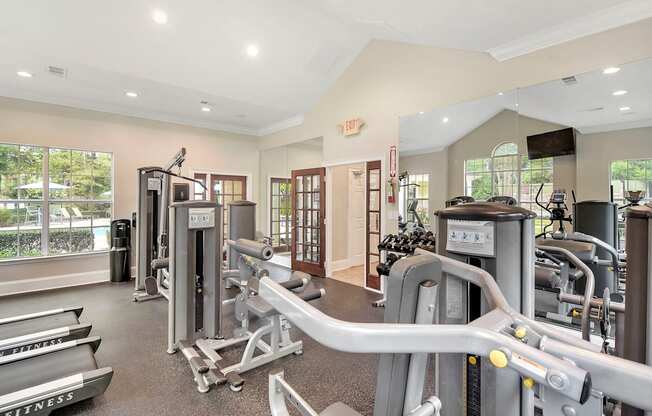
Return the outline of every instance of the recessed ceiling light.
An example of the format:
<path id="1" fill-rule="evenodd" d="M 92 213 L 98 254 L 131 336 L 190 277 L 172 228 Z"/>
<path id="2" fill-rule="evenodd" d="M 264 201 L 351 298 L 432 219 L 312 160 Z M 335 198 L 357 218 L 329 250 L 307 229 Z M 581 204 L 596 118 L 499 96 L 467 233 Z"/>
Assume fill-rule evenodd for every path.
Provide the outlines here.
<path id="1" fill-rule="evenodd" d="M 259 50 L 257 46 L 253 44 L 252 44 L 248 46 L 246 50 L 247 55 L 251 57 L 255 57 L 259 54 Z"/>
<path id="2" fill-rule="evenodd" d="M 139 94 L 135 92 L 131 91 L 129 91 L 124 94 L 129 97 L 134 98 L 138 97 Z"/>
<path id="3" fill-rule="evenodd" d="M 31 78 L 33 76 L 30 72 L 24 71 L 18 71 L 17 74 L 18 76 L 26 78 Z"/>
<path id="4" fill-rule="evenodd" d="M 424 114 L 424 111 L 420 111 L 419 114 L 422 115 Z"/>
<path id="5" fill-rule="evenodd" d="M 499 96 L 503 96 L 505 94 L 503 92 L 499 92 L 498 94 Z"/>
<path id="6" fill-rule="evenodd" d="M 624 106 L 619 108 L 620 111 L 623 112 L 631 110 L 631 107 L 627 106 Z"/>
<path id="7" fill-rule="evenodd" d="M 443 123 L 448 123 L 449 119 L 448 117 L 444 117 L 442 120 Z"/>
<path id="8" fill-rule="evenodd" d="M 211 108 L 209 107 L 203 107 L 202 106 L 201 111 L 206 112 L 210 112 L 211 110 Z"/>
<path id="9" fill-rule="evenodd" d="M 620 71 L 620 68 L 618 67 L 608 67 L 603 70 L 603 74 L 607 75 L 614 74 Z"/>
<path id="10" fill-rule="evenodd" d="M 618 90 L 611 93 L 615 96 L 622 96 L 627 94 L 629 92 L 626 90 Z"/>
<path id="11" fill-rule="evenodd" d="M 162 10 L 158 9 L 157 9 L 152 12 L 152 17 L 153 21 L 157 23 L 162 25 L 167 23 L 168 21 L 168 17 L 167 13 Z"/>

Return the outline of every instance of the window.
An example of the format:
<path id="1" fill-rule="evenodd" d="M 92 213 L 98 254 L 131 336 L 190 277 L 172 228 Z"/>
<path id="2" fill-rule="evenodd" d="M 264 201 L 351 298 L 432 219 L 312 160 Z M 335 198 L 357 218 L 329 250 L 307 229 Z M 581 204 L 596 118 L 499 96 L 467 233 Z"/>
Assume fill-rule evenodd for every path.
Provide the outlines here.
<path id="1" fill-rule="evenodd" d="M 645 200 L 650 201 L 652 190 L 652 159 L 640 159 L 638 160 L 620 160 L 612 162 L 610 168 L 610 181 L 613 188 L 613 194 L 614 202 L 621 206 L 628 204 L 625 198 L 626 191 L 643 191 Z M 622 209 L 619 213 L 619 240 L 620 248 L 625 248 L 625 227 Z"/>
<path id="2" fill-rule="evenodd" d="M 465 160 L 465 194 L 471 196 L 477 200 L 486 200 L 493 196 L 510 196 L 516 199 L 521 206 L 536 213 L 535 232 L 539 233 L 543 231 L 543 227 L 549 223 L 549 214 L 535 203 L 536 194 L 540 186 L 544 185 L 540 199 L 542 203 L 546 202 L 549 198 L 553 188 L 553 158 L 547 158 L 535 160 L 529 160 L 527 156 L 519 155 L 517 145 L 513 143 L 504 143 L 495 148 L 490 158 Z"/>
<path id="3" fill-rule="evenodd" d="M 10 144 L 0 144 L 0 259 L 32 257 L 107 250 L 109 246 L 110 223 L 112 216 L 112 154 L 106 153 Z"/>
<path id="4" fill-rule="evenodd" d="M 271 178 L 271 188 L 270 193 L 271 197 L 270 216 L 270 233 L 272 240 L 272 246 L 279 252 L 290 250 L 291 244 L 291 188 L 291 179 L 287 178 Z"/>
<path id="5" fill-rule="evenodd" d="M 407 207 L 416 200 L 417 202 L 417 206 L 416 211 L 424 225 L 428 228 L 430 224 L 429 197 L 429 174 L 409 174 L 407 177 L 407 183 L 401 188 L 406 190 L 404 194 L 405 200 L 405 204 L 402 204 L 403 210 L 403 216 L 407 221 L 416 223 L 416 219 L 413 214 L 407 212 Z"/>

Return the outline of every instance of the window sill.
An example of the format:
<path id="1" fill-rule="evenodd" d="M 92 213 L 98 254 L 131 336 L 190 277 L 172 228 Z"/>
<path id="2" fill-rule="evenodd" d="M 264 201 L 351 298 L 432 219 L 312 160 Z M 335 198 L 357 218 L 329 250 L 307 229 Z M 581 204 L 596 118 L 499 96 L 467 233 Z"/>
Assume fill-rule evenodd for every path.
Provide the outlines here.
<path id="1" fill-rule="evenodd" d="M 52 261 L 73 260 L 78 258 L 95 257 L 106 256 L 109 252 L 109 250 L 104 250 L 92 252 L 76 253 L 57 255 L 48 256 L 32 257 L 18 258 L 14 259 L 0 260 L 0 267 L 6 265 L 15 265 L 22 264 L 39 263 Z"/>

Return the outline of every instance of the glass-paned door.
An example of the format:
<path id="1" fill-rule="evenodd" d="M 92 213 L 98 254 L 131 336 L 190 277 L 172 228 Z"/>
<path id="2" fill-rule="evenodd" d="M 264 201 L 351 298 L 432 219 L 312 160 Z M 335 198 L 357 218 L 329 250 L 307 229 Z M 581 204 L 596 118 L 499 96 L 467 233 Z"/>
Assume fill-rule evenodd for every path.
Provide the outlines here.
<path id="1" fill-rule="evenodd" d="M 232 201 L 246 200 L 246 196 L 247 176 L 242 176 L 228 175 L 210 174 L 209 196 L 211 201 L 215 201 L 224 207 L 224 215 L 223 232 L 224 240 L 229 239 L 228 230 L 228 204 Z M 206 195 L 202 188 L 197 185 L 194 192 L 195 199 L 205 199 Z M 209 175 L 197 173 L 193 176 L 204 183 Z"/>
<path id="2" fill-rule="evenodd" d="M 381 208 L 382 204 L 381 197 L 382 180 L 381 171 L 381 161 L 373 161 L 367 163 L 367 196 L 366 207 L 367 215 L 366 258 L 366 268 L 367 272 L 366 281 L 366 287 L 378 290 L 381 290 L 381 282 L 378 274 L 376 268 L 380 260 L 380 256 L 378 248 L 381 236 Z"/>
<path id="3" fill-rule="evenodd" d="M 270 209 L 270 234 L 275 252 L 288 252 L 291 248 L 291 231 L 292 217 L 291 213 L 292 209 L 291 204 L 291 179 L 287 178 L 271 178 L 270 185 L 270 196 L 271 200 Z"/>
<path id="4" fill-rule="evenodd" d="M 301 271 L 318 276 L 325 276 L 324 260 L 325 256 L 325 241 L 324 224 L 325 202 L 325 188 L 324 184 L 325 174 L 325 167 L 292 171 L 291 185 L 292 197 L 292 218 L 294 225 L 292 232 L 292 269 Z"/>

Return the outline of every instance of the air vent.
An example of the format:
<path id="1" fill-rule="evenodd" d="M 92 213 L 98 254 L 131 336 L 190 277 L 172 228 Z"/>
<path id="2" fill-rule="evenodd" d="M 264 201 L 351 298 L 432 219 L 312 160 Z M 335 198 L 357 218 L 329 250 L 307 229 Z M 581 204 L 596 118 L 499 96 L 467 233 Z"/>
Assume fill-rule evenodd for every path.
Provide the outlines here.
<path id="1" fill-rule="evenodd" d="M 48 72 L 52 75 L 57 76 L 62 78 L 66 78 L 67 76 L 67 70 L 64 68 L 53 66 L 48 66 Z"/>
<path id="2" fill-rule="evenodd" d="M 563 78 L 562 77 L 562 82 L 567 85 L 572 85 L 577 84 L 577 80 L 575 76 L 571 76 Z"/>
<path id="3" fill-rule="evenodd" d="M 604 109 L 604 107 L 596 107 L 592 108 L 588 108 L 582 111 L 589 112 L 594 112 L 603 111 Z"/>
<path id="4" fill-rule="evenodd" d="M 201 103 L 199 104 L 205 105 L 209 104 L 209 102 L 205 100 L 203 100 L 199 102 Z"/>

